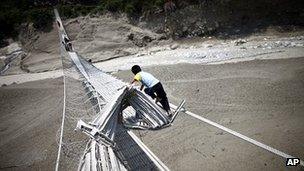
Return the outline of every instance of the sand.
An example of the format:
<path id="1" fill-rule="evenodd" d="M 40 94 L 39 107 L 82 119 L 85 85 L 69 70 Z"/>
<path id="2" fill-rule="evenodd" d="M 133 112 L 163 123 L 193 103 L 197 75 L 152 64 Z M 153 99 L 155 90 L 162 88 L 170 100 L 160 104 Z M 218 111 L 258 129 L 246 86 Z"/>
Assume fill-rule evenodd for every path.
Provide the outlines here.
<path id="1" fill-rule="evenodd" d="M 216 65 L 184 64 L 143 68 L 152 73 L 162 81 L 168 94 L 170 101 L 176 104 L 183 98 L 187 101 L 186 106 L 188 110 L 207 118 L 289 154 L 303 158 L 303 144 L 304 118 L 303 114 L 304 106 L 303 96 L 304 58 L 295 58 L 291 59 L 262 60 Z M 1 104 L 1 136 L 0 147 L 1 151 L 0 168 L 4 169 L 27 170 L 53 170 L 57 154 L 58 136 L 61 121 L 62 99 L 62 79 L 58 78 L 5 86 L 0 88 Z M 135 131 L 149 148 L 172 170 L 286 170 L 284 159 L 246 142 L 182 113 L 181 113 L 171 127 L 157 131 Z M 132 76 L 129 71 L 122 71 L 116 75 L 128 82 Z M 85 136 L 78 133 L 74 135 L 86 140 Z M 62 156 L 63 163 L 72 164 Z M 300 168 L 291 168 L 292 171 Z"/>
<path id="2" fill-rule="evenodd" d="M 1 138 L 0 143 L 0 170 L 54 170 L 57 155 L 58 143 L 57 145 L 59 129 L 61 124 L 62 108 L 63 87 L 62 78 L 55 79 L 49 79 L 12 85 L 0 88 L 0 111 L 1 115 L 0 128 L 0 134 Z"/>
<path id="3" fill-rule="evenodd" d="M 54 70 L 56 71 L 51 71 L 39 73 L 30 73 L 13 75 L 1 76 L 0 79 L 0 84 L 1 86 L 13 84 L 19 84 L 27 82 L 37 81 L 46 79 L 53 78 L 53 79 L 58 78 L 63 76 L 63 71 L 61 70 Z"/>
<path id="4" fill-rule="evenodd" d="M 184 64 L 144 68 L 162 81 L 168 94 L 170 101 L 176 104 L 184 98 L 186 101 L 186 108 L 193 112 L 266 144 L 292 155 L 304 158 L 303 142 L 304 126 L 304 117 L 303 113 L 304 107 L 304 81 L 304 58 L 296 58 L 294 59 L 264 60 L 258 60 L 229 64 L 213 65 Z M 296 170 L 300 168 L 286 168 L 284 159 L 211 126 L 182 113 L 178 117 L 172 127 L 158 131 L 137 131 L 145 143 L 171 170 L 283 170 L 287 169 Z M 116 75 L 128 82 L 132 77 L 130 71 L 121 71 Z"/>

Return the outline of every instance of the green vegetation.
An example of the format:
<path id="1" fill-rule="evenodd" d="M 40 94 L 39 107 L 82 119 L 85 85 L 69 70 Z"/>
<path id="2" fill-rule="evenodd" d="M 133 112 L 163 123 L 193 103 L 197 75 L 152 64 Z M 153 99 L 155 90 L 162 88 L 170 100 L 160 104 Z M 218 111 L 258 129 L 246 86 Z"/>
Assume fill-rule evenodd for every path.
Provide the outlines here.
<path id="1" fill-rule="evenodd" d="M 73 18 L 82 15 L 93 14 L 100 13 L 106 10 L 106 11 L 115 12 L 123 12 L 128 14 L 131 16 L 137 16 L 141 15 L 144 11 L 155 10 L 159 8 L 162 8 L 165 2 L 165 0 L 151 0 L 147 1 L 139 0 L 101 0 L 92 4 L 88 5 L 78 4 L 74 5 L 60 4 L 59 3 L 58 8 L 62 16 L 68 18 Z"/>
<path id="2" fill-rule="evenodd" d="M 88 14 L 93 12 L 94 13 L 99 13 L 97 12 L 102 11 L 104 10 L 97 7 L 99 6 L 91 6 L 73 5 L 58 5 L 57 7 L 59 11 L 62 18 L 74 18 L 80 16 L 84 16 Z"/>
<path id="3" fill-rule="evenodd" d="M 161 8 L 164 4 L 165 3 L 164 0 L 151 0 L 147 1 L 139 0 L 106 0 L 102 1 L 101 5 L 106 9 L 113 12 L 120 11 L 124 12 L 130 15 L 139 15 L 143 13 L 145 11 L 154 10 L 158 8 Z"/>
<path id="4" fill-rule="evenodd" d="M 27 17 L 28 15 L 28 21 L 32 22 L 34 27 L 35 28 L 39 30 L 43 30 L 50 27 L 53 20 L 53 12 L 51 8 L 46 8 L 44 9 L 33 9 L 29 11 Z"/>
<path id="5" fill-rule="evenodd" d="M 18 35 L 18 31 L 22 23 L 33 23 L 34 28 L 41 31 L 47 31 L 51 26 L 53 18 L 53 7 L 56 6 L 59 10 L 63 18 L 74 18 L 80 16 L 86 15 L 90 13 L 93 14 L 100 13 L 106 10 L 113 12 L 125 12 L 131 16 L 137 16 L 141 15 L 143 11 L 148 10 L 152 10 L 162 6 L 164 4 L 164 0 L 151 0 L 147 1 L 139 0 L 75 0 L 69 0 L 62 2 L 60 0 L 58 5 L 58 1 L 52 0 L 0 0 L 0 47 L 6 45 L 4 40 L 8 38 L 14 38 Z"/>
<path id="6" fill-rule="evenodd" d="M 234 25 L 231 23 L 249 24 L 256 20 L 260 20 L 266 23 L 293 24 L 298 25 L 304 25 L 303 17 L 304 15 L 304 6 L 302 0 L 295 0 L 291 1 L 287 0 L 273 0 L 269 1 L 261 0 L 251 0 L 247 1 L 241 0 L 63 0 L 0 0 L 0 47 L 4 45 L 7 38 L 15 38 L 18 34 L 18 32 L 22 23 L 33 23 L 34 28 L 41 31 L 47 31 L 51 28 L 53 19 L 53 8 L 56 7 L 59 9 L 60 13 L 63 18 L 73 18 L 90 14 L 104 13 L 104 11 L 117 12 L 122 12 L 126 13 L 131 17 L 136 19 L 144 14 L 152 14 L 156 11 L 165 11 L 162 9 L 165 9 L 173 7 L 179 9 L 192 5 L 197 5 L 204 13 L 205 17 L 208 17 L 207 13 L 211 13 L 211 18 L 229 17 L 230 16 L 228 25 Z M 222 16 L 216 16 L 218 11 L 224 11 L 224 14 L 219 14 Z M 203 16 L 193 16 L 198 18 Z M 242 16 L 241 21 L 239 21 L 240 16 Z"/>
<path id="7" fill-rule="evenodd" d="M 0 3 L 0 46 L 6 45 L 5 39 L 10 38 L 15 38 L 18 34 L 18 32 L 22 23 L 33 23 L 34 28 L 38 30 L 45 30 L 50 27 L 53 19 L 52 9 L 50 5 L 46 5 L 37 7 L 34 4 L 34 2 L 26 0 L 1 0 Z"/>

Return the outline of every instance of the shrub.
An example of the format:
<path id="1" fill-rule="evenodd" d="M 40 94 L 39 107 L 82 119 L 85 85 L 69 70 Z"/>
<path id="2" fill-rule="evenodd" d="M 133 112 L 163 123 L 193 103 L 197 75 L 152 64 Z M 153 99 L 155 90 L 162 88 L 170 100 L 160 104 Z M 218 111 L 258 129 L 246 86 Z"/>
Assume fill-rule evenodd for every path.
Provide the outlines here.
<path id="1" fill-rule="evenodd" d="M 53 14 L 51 9 L 49 8 L 45 8 L 47 9 L 34 9 L 29 12 L 29 22 L 30 20 L 33 24 L 34 28 L 38 29 L 39 30 L 44 30 L 50 27 L 52 23 L 53 19 Z"/>
<path id="2" fill-rule="evenodd" d="M 127 4 L 124 9 L 124 11 L 128 14 L 134 14 L 136 10 L 133 4 Z"/>
<path id="3" fill-rule="evenodd" d="M 124 2 L 123 0 L 105 0 L 103 3 L 103 4 L 105 8 L 106 9 L 112 12 L 117 12 L 123 10 Z"/>

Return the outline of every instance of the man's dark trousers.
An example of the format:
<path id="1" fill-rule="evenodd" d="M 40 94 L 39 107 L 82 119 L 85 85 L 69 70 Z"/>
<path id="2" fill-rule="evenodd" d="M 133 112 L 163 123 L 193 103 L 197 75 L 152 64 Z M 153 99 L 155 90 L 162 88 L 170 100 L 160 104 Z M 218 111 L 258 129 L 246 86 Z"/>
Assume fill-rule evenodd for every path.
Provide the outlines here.
<path id="1" fill-rule="evenodd" d="M 160 102 L 164 109 L 168 112 L 170 109 L 168 99 L 161 83 L 160 82 L 158 83 L 152 87 L 150 88 L 146 88 L 144 89 L 145 93 L 152 97 L 152 99 L 155 99 L 157 97 L 161 99 Z"/>

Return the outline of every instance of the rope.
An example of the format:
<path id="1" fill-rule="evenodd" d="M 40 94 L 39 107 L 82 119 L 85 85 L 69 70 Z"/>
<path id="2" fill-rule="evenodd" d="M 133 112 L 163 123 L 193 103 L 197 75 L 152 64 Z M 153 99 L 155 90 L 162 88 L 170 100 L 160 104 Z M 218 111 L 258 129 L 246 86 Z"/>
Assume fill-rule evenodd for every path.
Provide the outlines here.
<path id="1" fill-rule="evenodd" d="M 63 91 L 64 95 L 63 96 L 63 105 L 62 120 L 61 127 L 60 138 L 58 150 L 58 153 L 56 162 L 55 171 L 58 171 L 59 165 L 60 157 L 62 146 L 63 132 L 65 117 L 66 100 L 66 83 L 65 76 L 63 73 L 63 80 L 64 84 L 63 87 L 64 85 Z"/>
<path id="2" fill-rule="evenodd" d="M 296 158 L 292 156 L 274 148 L 260 142 L 246 136 L 230 129 L 212 121 L 202 117 L 189 111 L 185 111 L 186 114 L 202 121 L 220 129 L 227 132 L 231 134 L 248 142 L 253 144 L 270 152 L 280 156 L 286 159 L 289 158 Z M 304 163 L 301 159 L 300 161 L 300 165 L 304 166 Z M 173 108 L 177 108 L 177 106 L 170 104 Z"/>

